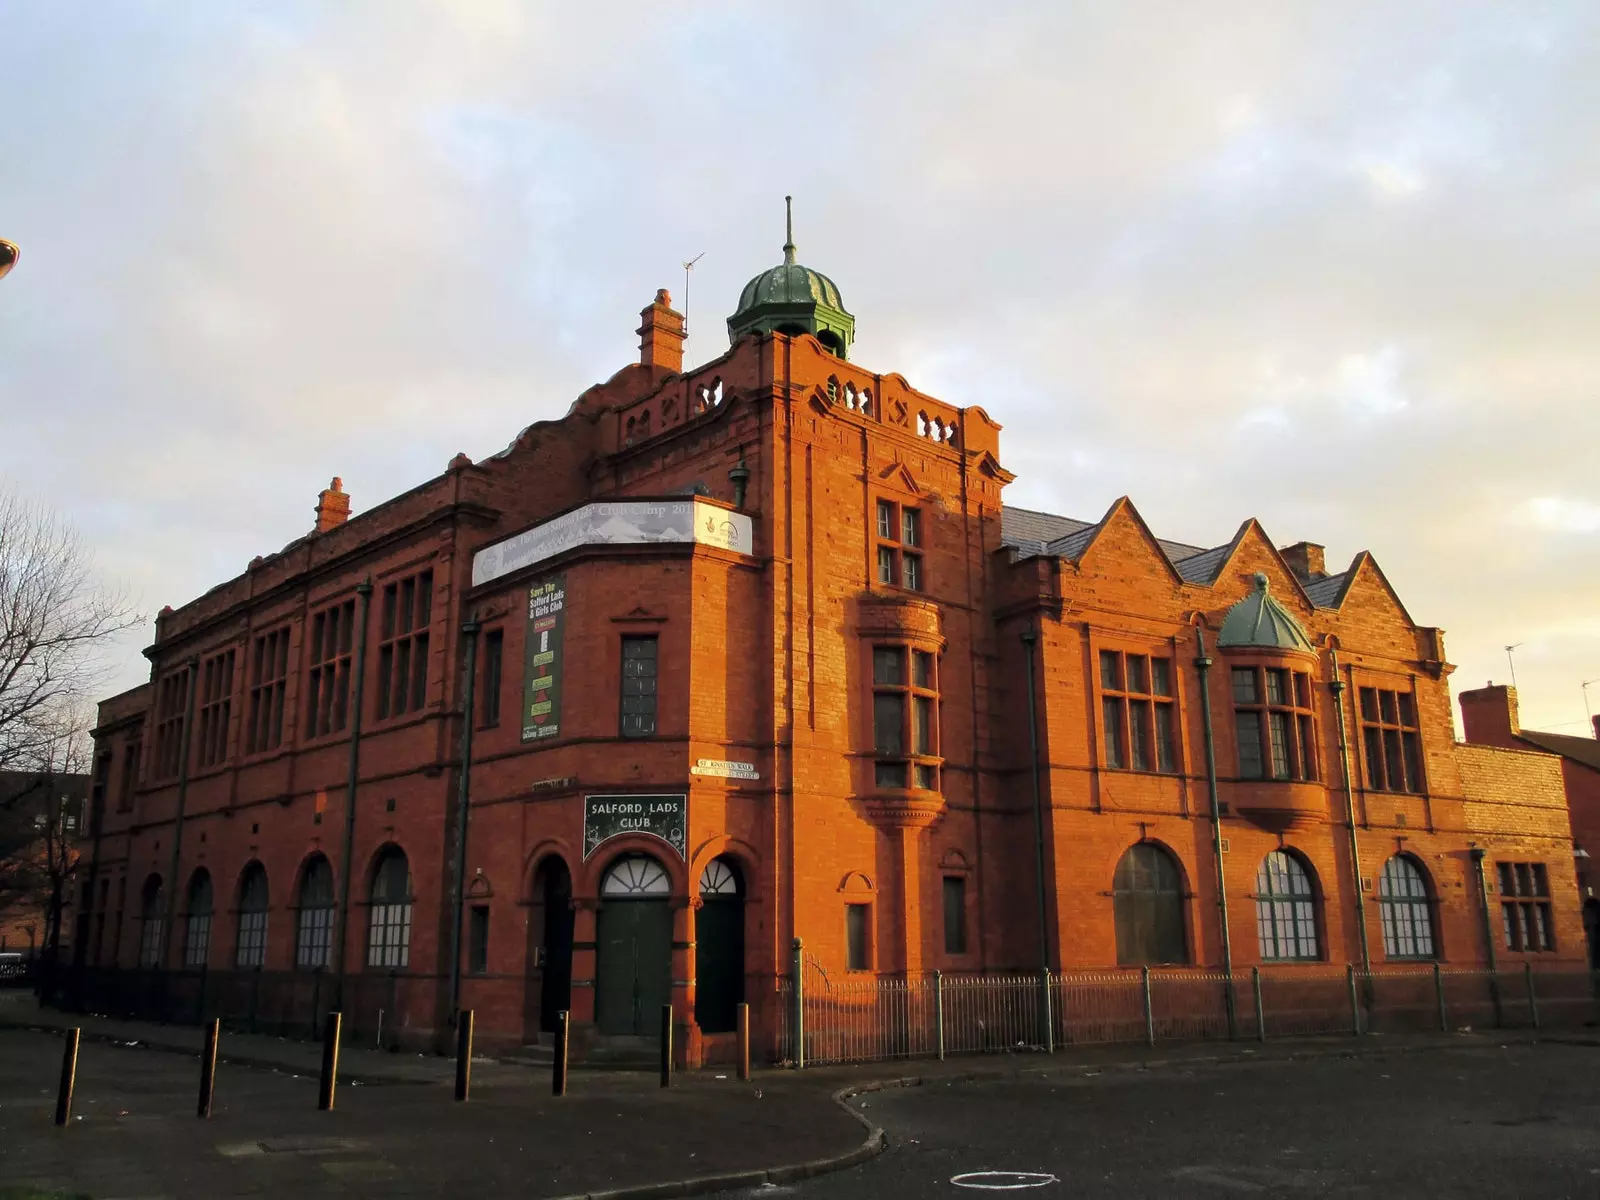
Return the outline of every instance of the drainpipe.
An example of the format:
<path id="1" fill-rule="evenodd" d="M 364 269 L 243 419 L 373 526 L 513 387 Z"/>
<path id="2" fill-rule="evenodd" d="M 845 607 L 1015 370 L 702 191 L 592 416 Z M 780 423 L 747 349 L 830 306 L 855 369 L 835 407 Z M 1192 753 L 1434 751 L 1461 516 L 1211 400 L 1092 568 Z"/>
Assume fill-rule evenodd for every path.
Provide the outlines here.
<path id="1" fill-rule="evenodd" d="M 1343 700 L 1344 684 L 1340 677 L 1337 650 L 1330 647 L 1330 658 L 1333 678 L 1330 687 L 1333 697 L 1339 732 L 1339 743 L 1347 811 L 1346 825 L 1348 834 L 1356 918 L 1363 971 L 1370 977 L 1371 965 L 1359 853 L 1358 836 L 1354 810 L 1353 787 L 1353 776 Z"/>
<path id="2" fill-rule="evenodd" d="M 369 577 L 355 588 L 360 602 L 356 654 L 355 677 L 347 781 L 345 827 L 341 860 L 340 883 L 341 887 L 336 958 L 337 973 L 336 1004 L 343 1009 L 351 874 L 356 811 L 356 797 L 360 758 L 359 754 L 364 700 L 365 669 L 372 585 Z"/>
<path id="3" fill-rule="evenodd" d="M 1225 989 L 1227 1026 L 1230 1040 L 1236 1036 L 1236 1010 L 1232 975 L 1233 969 L 1226 889 L 1226 876 L 1222 846 L 1221 817 L 1211 696 L 1209 689 L 1209 671 L 1214 662 L 1207 653 L 1203 627 L 1196 625 L 1197 656 L 1194 662 L 1198 675 L 1202 704 L 1202 717 L 1208 793 L 1213 835 L 1213 850 L 1216 867 L 1218 913 L 1224 971 L 1227 978 Z"/>
<path id="4" fill-rule="evenodd" d="M 1045 875 L 1044 820 L 1041 791 L 1038 734 L 1036 712 L 1034 648 L 1038 634 L 1031 624 L 1019 634 L 1025 651 L 1026 665 L 1031 776 L 1036 843 L 1036 891 L 1040 944 L 1042 1044 L 1053 1050 L 1053 1026 L 1049 981 L 1050 963 Z"/>
<path id="5" fill-rule="evenodd" d="M 1497 1028 L 1503 1023 L 1502 1000 L 1499 988 L 1497 968 L 1497 956 L 1485 866 L 1486 849 L 1473 845 L 1470 850 L 1477 878 L 1479 894 L 1482 905 L 1482 922 L 1490 976 L 1490 987 Z"/>
<path id="6" fill-rule="evenodd" d="M 180 745 L 180 756 L 173 838 L 164 917 L 157 960 L 157 969 L 165 969 L 176 912 L 177 884 L 188 779 L 193 717 L 199 680 L 198 675 L 199 661 L 197 657 L 190 657 L 186 664 L 188 672 L 188 691 Z"/>
<path id="7" fill-rule="evenodd" d="M 475 615 L 463 623 L 462 632 L 466 639 L 465 658 L 465 687 L 463 701 L 463 721 L 456 829 L 455 880 L 451 942 L 451 1020 L 454 1025 L 460 1012 L 461 978 L 461 936 L 466 884 L 465 876 L 470 794 L 470 780 L 474 710 L 477 640 L 480 624 Z"/>

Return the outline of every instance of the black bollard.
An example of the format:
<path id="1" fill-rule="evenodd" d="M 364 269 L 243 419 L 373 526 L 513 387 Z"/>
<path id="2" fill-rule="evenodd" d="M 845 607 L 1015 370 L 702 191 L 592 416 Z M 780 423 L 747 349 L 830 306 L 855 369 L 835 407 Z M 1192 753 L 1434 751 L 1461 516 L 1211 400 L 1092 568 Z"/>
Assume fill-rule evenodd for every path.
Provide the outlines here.
<path id="1" fill-rule="evenodd" d="M 749 1004 L 741 1002 L 737 1007 L 738 1067 L 738 1078 L 743 1081 L 749 1081 L 751 1077 L 750 1050 Z"/>
<path id="2" fill-rule="evenodd" d="M 558 1013 L 553 1062 L 552 1092 L 554 1096 L 561 1097 L 566 1094 L 567 1084 L 569 1014 L 565 1009 Z"/>
<path id="3" fill-rule="evenodd" d="M 455 1099 L 460 1102 L 464 1102 L 468 1099 L 470 1079 L 474 1018 L 473 1010 L 463 1010 L 458 1014 L 455 1089 Z"/>
<path id="4" fill-rule="evenodd" d="M 67 1031 L 64 1046 L 57 1101 L 54 1122 L 57 1126 L 65 1126 L 70 1119 L 80 1039 L 80 1028 L 74 1027 Z"/>
<path id="5" fill-rule="evenodd" d="M 660 1086 L 665 1088 L 670 1086 L 672 1067 L 672 1045 L 673 1011 L 671 1003 L 662 1005 L 661 1029 Z"/>
<path id="6" fill-rule="evenodd" d="M 337 1074 L 342 1015 L 339 1011 L 331 1011 L 327 1016 L 324 1029 L 322 1061 L 319 1083 L 318 1110 L 329 1111 L 334 1109 L 336 1074 Z"/>
<path id="7" fill-rule="evenodd" d="M 214 1090 L 216 1061 L 219 1036 L 219 1019 L 214 1018 L 205 1028 L 204 1043 L 201 1058 L 201 1068 L 197 1112 L 198 1118 L 209 1118 L 212 1113 Z"/>

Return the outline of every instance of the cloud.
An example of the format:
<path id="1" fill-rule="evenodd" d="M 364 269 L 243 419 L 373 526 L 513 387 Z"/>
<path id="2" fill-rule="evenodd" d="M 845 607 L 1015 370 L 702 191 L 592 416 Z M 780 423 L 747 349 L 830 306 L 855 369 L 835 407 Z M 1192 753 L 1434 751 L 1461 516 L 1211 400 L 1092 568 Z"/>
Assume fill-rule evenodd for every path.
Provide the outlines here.
<path id="1" fill-rule="evenodd" d="M 1446 626 L 1452 654 L 1470 683 L 1503 670 L 1503 644 L 1518 641 L 1524 717 L 1531 726 L 1583 718 L 1575 680 L 1600 675 L 1600 642 L 1592 623 L 1600 556 L 1574 550 L 1593 530 L 1600 374 L 1591 323 L 1600 306 L 1600 8 L 1578 0 L 1507 5 L 1128 1 L 1114 6 L 819 3 L 798 11 L 720 4 L 594 6 L 406 0 L 328 5 L 51 4 L 12 21 L 0 110 L 29 115 L 0 124 L 0 233 L 24 245 L 23 266 L 0 285 L 0 473 L 68 510 L 151 608 L 184 601 L 307 529 L 318 489 L 340 473 L 360 510 L 437 473 L 457 450 L 488 454 L 633 356 L 635 313 L 700 250 L 691 300 L 691 360 L 716 354 L 738 286 L 779 255 L 782 194 L 794 193 L 800 257 L 833 275 L 858 319 L 857 360 L 1001 420 L 1013 502 L 1093 517 L 1127 491 L 1161 535 L 1215 544 L 1253 514 L 1281 541 L 1325 541 L 1334 561 L 1371 548 L 1419 620 Z"/>

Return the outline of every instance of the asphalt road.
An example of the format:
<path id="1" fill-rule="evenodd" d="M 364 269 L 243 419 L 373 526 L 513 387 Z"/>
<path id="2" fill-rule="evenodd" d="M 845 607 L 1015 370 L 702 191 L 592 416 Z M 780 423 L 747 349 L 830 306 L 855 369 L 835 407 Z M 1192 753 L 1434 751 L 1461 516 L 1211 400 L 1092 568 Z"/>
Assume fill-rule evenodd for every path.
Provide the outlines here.
<path id="1" fill-rule="evenodd" d="M 860 1167 L 793 1186 L 742 1193 L 770 1200 L 789 1194 L 843 1200 L 994 1195 L 996 1191 L 957 1186 L 951 1179 L 981 1171 L 1023 1172 L 1033 1176 L 968 1177 L 965 1183 L 1011 1184 L 1005 1195 L 1049 1197 L 1411 1196 L 1600 1197 L 1600 1048 L 1546 1044 L 1287 1062 L 1083 1071 L 981 1083 L 936 1084 L 869 1094 L 854 1102 L 889 1134 L 890 1150 Z"/>

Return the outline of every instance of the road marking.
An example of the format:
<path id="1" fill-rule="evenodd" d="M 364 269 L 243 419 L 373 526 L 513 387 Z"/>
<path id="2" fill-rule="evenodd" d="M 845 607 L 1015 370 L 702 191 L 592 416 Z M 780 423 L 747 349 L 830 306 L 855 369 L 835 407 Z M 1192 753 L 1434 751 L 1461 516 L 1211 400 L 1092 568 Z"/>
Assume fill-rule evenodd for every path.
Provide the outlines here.
<path id="1" fill-rule="evenodd" d="M 986 1190 L 1014 1190 L 1041 1187 L 1060 1182 L 1053 1174 L 1009 1171 L 978 1171 L 959 1174 L 952 1177 L 950 1182 L 957 1187 Z"/>

